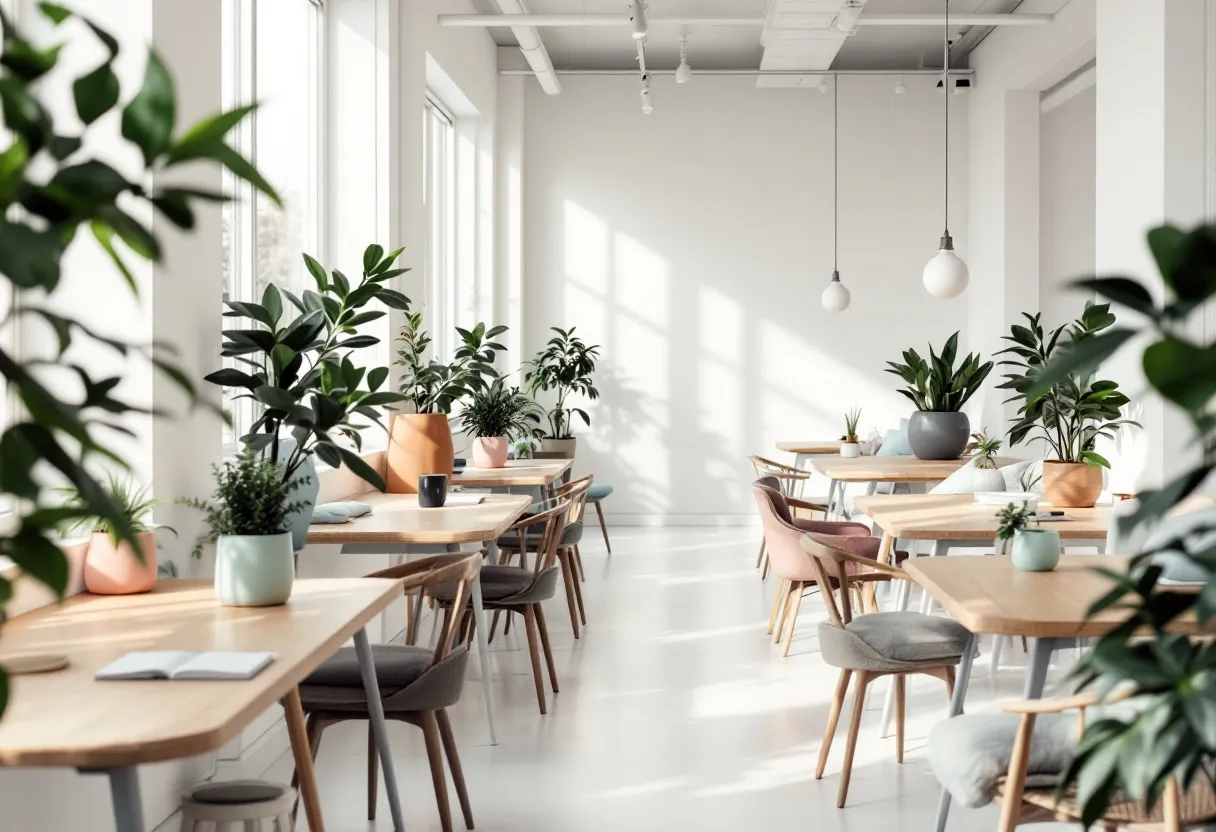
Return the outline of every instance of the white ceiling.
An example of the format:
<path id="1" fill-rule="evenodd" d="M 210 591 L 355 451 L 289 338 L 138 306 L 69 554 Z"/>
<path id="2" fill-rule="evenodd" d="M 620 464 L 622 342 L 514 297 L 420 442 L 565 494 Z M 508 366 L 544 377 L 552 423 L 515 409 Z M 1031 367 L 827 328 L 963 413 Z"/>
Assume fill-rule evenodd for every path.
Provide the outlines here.
<path id="1" fill-rule="evenodd" d="M 836 69 L 900 69 L 920 66 L 941 67 L 942 29 L 924 26 L 864 26 L 844 43 L 832 67 Z M 636 51 L 627 29 L 612 27 L 545 27 L 538 30 L 557 69 L 628 69 L 636 65 Z M 692 27 L 689 40 L 689 62 L 695 68 L 753 69 L 759 66 L 763 51 L 760 42 L 760 27 Z M 728 16 L 764 18 L 768 0 L 648 0 L 651 18 Z M 626 0 L 528 0 L 529 11 L 536 14 L 626 14 Z M 657 69 L 674 67 L 679 61 L 678 27 L 652 25 L 647 43 L 647 64 Z M 943 0 L 867 0 L 862 16 L 899 13 L 941 13 Z M 951 0 L 951 13 L 1003 13 L 1019 6 L 1019 0 Z M 957 66 L 978 40 L 974 31 L 952 54 L 952 63 Z M 490 28 L 491 33 L 500 45 L 516 45 L 509 28 Z M 952 39 L 966 33 L 966 27 L 952 27 Z M 490 12 L 492 0 L 480 0 L 477 5 Z"/>

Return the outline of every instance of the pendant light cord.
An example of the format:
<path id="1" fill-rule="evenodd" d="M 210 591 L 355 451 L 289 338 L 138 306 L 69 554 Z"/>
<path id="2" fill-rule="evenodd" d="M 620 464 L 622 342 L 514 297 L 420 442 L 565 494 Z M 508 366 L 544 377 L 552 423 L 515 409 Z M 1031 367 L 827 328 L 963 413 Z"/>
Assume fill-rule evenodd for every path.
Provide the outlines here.
<path id="1" fill-rule="evenodd" d="M 833 128 L 834 132 L 833 159 L 834 172 L 833 183 L 833 208 L 834 212 L 833 223 L 834 240 L 833 261 L 834 266 L 833 271 L 834 275 L 838 274 L 838 228 L 839 224 L 838 209 L 838 86 L 839 80 L 838 76 L 833 79 Z"/>
<path id="2" fill-rule="evenodd" d="M 949 107 L 951 92 L 949 88 L 949 0 L 944 0 L 945 9 L 944 14 L 943 59 L 943 92 L 945 100 L 944 112 L 945 156 L 944 231 L 945 238 L 949 237 L 948 223 L 949 215 L 949 170 L 950 166 L 949 153 Z"/>

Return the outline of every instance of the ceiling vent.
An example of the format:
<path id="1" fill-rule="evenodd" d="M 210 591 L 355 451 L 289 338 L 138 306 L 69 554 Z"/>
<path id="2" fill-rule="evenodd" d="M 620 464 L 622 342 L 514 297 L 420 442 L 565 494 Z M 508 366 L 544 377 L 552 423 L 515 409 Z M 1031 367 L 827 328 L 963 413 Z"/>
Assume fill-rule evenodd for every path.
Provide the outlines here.
<path id="1" fill-rule="evenodd" d="M 818 86 L 822 79 L 821 73 L 829 70 L 839 50 L 853 29 L 864 6 L 864 0 L 770 0 L 761 40 L 764 51 L 760 66 L 762 71 L 787 73 L 758 77 L 757 85 L 761 87 L 785 87 Z"/>

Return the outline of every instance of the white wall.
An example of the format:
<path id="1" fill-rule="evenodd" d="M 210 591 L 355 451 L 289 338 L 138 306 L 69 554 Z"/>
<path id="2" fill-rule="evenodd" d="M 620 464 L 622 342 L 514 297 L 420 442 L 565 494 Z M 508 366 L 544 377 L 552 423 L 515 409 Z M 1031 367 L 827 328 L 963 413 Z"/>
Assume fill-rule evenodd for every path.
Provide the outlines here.
<path id="1" fill-rule="evenodd" d="M 1093 274 L 1095 265 L 1095 194 L 1096 88 L 1091 86 L 1043 115 L 1040 122 L 1040 245 L 1039 302 L 1045 328 L 1058 327 L 1077 317 L 1084 306 L 1085 296 L 1064 286 L 1071 280 Z"/>
<path id="2" fill-rule="evenodd" d="M 965 323 L 966 301 L 935 301 L 923 290 L 920 272 L 937 247 L 942 228 L 942 102 L 930 79 L 910 79 L 907 96 L 895 96 L 888 77 L 845 77 L 840 82 L 840 270 L 854 300 L 847 313 L 832 316 L 821 308 L 818 297 L 832 272 L 832 97 L 812 90 L 757 90 L 753 78 L 701 77 L 680 88 L 669 78 L 656 79 L 653 116 L 640 114 L 636 79 L 626 77 L 567 77 L 562 95 L 551 97 L 527 83 L 523 166 L 524 256 L 523 317 L 529 354 L 543 345 L 549 325 L 577 326 L 580 334 L 605 348 L 597 383 L 604 398 L 592 408 L 594 426 L 580 430 L 579 466 L 617 487 L 608 509 L 624 522 L 645 514 L 705 523 L 752 517 L 748 454 L 776 455 L 775 440 L 839 435 L 847 407 L 863 406 L 862 430 L 893 425 L 909 411 L 883 367 L 906 347 L 940 342 Z M 952 232 L 965 257 L 968 240 L 964 196 L 966 98 L 955 98 Z"/>

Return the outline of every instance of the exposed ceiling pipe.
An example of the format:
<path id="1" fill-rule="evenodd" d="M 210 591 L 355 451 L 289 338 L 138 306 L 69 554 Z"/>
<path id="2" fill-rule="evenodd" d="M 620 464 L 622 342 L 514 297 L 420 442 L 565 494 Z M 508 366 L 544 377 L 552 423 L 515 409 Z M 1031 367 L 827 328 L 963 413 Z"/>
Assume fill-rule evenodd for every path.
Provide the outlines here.
<path id="1" fill-rule="evenodd" d="M 631 24 L 628 15 L 568 15 L 550 14 L 524 15 L 522 20 L 516 15 L 447 14 L 438 16 L 439 25 L 446 27 L 514 27 L 522 25 L 533 27 L 627 27 Z M 964 14 L 950 16 L 951 23 L 960 26 L 1022 26 L 1045 25 L 1051 23 L 1054 16 L 1050 14 Z M 765 18 L 723 17 L 704 18 L 688 17 L 648 17 L 649 26 L 722 26 L 763 27 Z M 856 21 L 856 26 L 918 26 L 941 27 L 945 21 L 942 14 L 888 14 L 884 15 L 860 16 Z M 505 0 L 499 5 L 509 5 Z"/>
<path id="2" fill-rule="evenodd" d="M 698 69 L 695 74 L 710 76 L 803 76 L 816 78 L 825 77 L 873 75 L 878 76 L 932 76 L 938 79 L 942 74 L 940 69 L 917 70 L 772 70 L 747 69 Z M 557 69 L 555 74 L 577 76 L 633 76 L 637 74 L 637 70 L 625 69 Z M 950 68 L 951 78 L 972 77 L 976 70 L 970 69 Z M 499 69 L 498 73 L 505 76 L 534 74 L 531 69 Z M 657 69 L 647 68 L 646 74 L 651 77 L 659 75 L 674 75 L 677 69 Z"/>
<path id="3" fill-rule="evenodd" d="M 550 95 L 558 95 L 561 91 L 561 85 L 554 70 L 553 64 L 535 27 L 524 22 L 533 16 L 528 14 L 522 0 L 497 0 L 498 6 L 505 14 L 497 16 L 512 21 L 509 25 L 527 62 L 543 90 Z"/>

